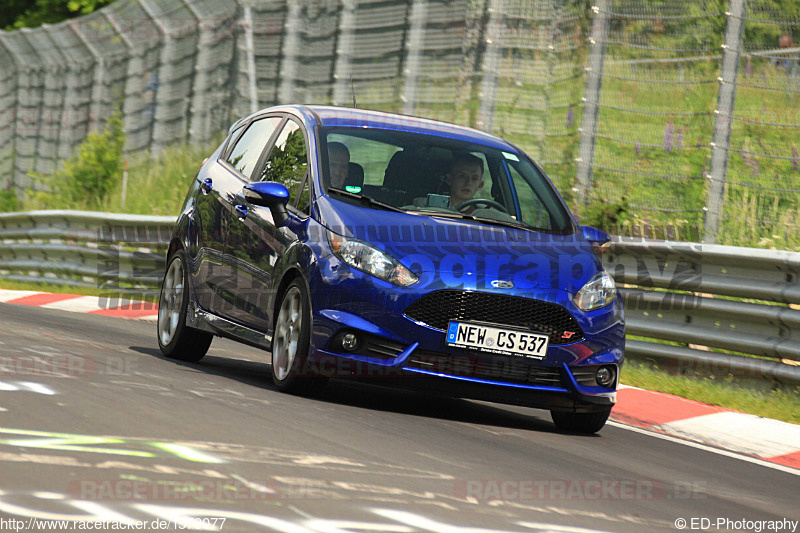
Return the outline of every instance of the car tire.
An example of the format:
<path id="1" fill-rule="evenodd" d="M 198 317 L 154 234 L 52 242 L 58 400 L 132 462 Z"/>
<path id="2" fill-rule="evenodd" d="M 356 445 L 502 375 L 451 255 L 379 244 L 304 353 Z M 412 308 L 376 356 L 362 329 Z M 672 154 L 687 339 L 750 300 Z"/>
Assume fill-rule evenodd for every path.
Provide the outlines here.
<path id="1" fill-rule="evenodd" d="M 213 338 L 212 334 L 186 326 L 186 316 L 189 302 L 187 261 L 185 252 L 179 250 L 170 256 L 162 286 L 159 301 L 159 310 L 157 324 L 157 336 L 161 351 L 166 357 L 188 362 L 196 362 L 203 358 L 208 350 Z"/>
<path id="2" fill-rule="evenodd" d="M 552 410 L 551 414 L 553 421 L 558 429 L 563 431 L 576 433 L 591 434 L 598 432 L 605 424 L 611 412 L 611 407 L 607 407 L 602 410 L 586 413 L 577 413 Z"/>
<path id="3" fill-rule="evenodd" d="M 275 322 L 271 356 L 271 369 L 273 382 L 280 391 L 305 396 L 309 396 L 321 391 L 328 379 L 313 373 L 307 366 L 310 343 L 312 318 L 308 294 L 299 280 L 293 280 L 283 293 L 278 313 Z"/>

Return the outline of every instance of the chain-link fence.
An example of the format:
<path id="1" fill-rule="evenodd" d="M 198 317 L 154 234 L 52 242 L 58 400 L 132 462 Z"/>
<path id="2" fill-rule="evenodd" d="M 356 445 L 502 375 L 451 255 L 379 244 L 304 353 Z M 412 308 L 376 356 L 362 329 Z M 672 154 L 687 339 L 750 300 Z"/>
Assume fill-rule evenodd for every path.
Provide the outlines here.
<path id="1" fill-rule="evenodd" d="M 660 4 L 648 2 L 607 2 L 607 12 L 600 11 L 596 17 L 605 17 L 601 38 L 590 43 L 593 55 L 604 54 L 601 69 L 602 87 L 598 107 L 594 138 L 594 154 L 588 198 L 608 204 L 628 205 L 641 222 L 672 220 L 674 225 L 696 228 L 702 224 L 702 209 L 705 205 L 704 176 L 708 173 L 718 84 L 721 39 L 724 29 L 724 8 L 712 0 Z"/>
<path id="2" fill-rule="evenodd" d="M 782 246 L 781 240 L 798 239 L 800 176 L 797 135 L 800 119 L 799 6 L 777 0 L 680 0 L 645 2 L 629 0 L 335 0 L 119 0 L 105 9 L 79 19 L 39 29 L 0 33 L 0 186 L 18 191 L 45 186 L 30 175 L 51 174 L 89 132 L 121 105 L 129 152 L 158 152 L 172 142 L 207 142 L 237 118 L 257 108 L 289 102 L 347 105 L 408 113 L 474 126 L 509 138 L 537 159 L 585 219 L 599 221 L 621 232 L 689 239 L 705 238 L 730 243 Z"/>
<path id="3" fill-rule="evenodd" d="M 731 141 L 729 147 L 724 210 L 722 216 L 721 237 L 728 241 L 740 239 L 782 248 L 787 239 L 797 240 L 800 223 L 800 47 L 800 6 L 795 2 L 778 2 L 770 0 L 749 0 L 742 15 L 743 37 L 736 87 L 736 106 L 731 118 Z M 779 9 L 783 5 L 790 9 Z"/>
<path id="4" fill-rule="evenodd" d="M 620 231 L 684 239 L 779 247 L 798 244 L 800 176 L 796 135 L 800 126 L 800 84 L 797 65 L 800 50 L 794 44 L 800 20 L 800 4 L 766 0 L 640 2 L 599 0 L 594 21 L 600 38 L 589 43 L 591 54 L 599 59 L 589 62 L 590 73 L 599 67 L 602 88 L 587 96 L 587 115 L 597 99 L 596 119 L 583 134 L 581 144 L 593 148 L 578 175 L 578 188 L 588 199 L 618 206 Z"/>

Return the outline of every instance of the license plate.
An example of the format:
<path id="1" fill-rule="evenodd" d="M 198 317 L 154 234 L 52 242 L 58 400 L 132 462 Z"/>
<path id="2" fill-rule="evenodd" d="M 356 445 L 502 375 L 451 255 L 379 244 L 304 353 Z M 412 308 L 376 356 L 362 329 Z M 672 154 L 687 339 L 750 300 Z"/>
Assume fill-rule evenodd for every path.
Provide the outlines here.
<path id="1" fill-rule="evenodd" d="M 465 322 L 449 322 L 446 340 L 449 346 L 472 348 L 494 353 L 519 356 L 540 359 L 546 355 L 549 337 L 545 335 L 510 329 L 500 328 Z"/>

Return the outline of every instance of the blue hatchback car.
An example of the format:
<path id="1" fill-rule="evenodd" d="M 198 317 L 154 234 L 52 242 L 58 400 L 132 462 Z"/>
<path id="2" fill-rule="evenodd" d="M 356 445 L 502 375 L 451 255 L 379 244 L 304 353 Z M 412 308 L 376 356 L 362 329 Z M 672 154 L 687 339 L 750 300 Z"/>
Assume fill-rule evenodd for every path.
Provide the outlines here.
<path id="1" fill-rule="evenodd" d="M 595 433 L 605 424 L 615 400 L 624 347 L 623 309 L 614 282 L 596 257 L 610 238 L 599 230 L 579 226 L 541 168 L 519 149 L 503 139 L 465 127 L 424 119 L 365 110 L 317 106 L 282 106 L 260 111 L 235 123 L 221 146 L 204 162 L 190 188 L 170 242 L 158 316 L 158 342 L 165 356 L 195 362 L 206 354 L 213 336 L 224 336 L 270 351 L 273 382 L 282 391 L 307 394 L 317 391 L 329 377 L 355 378 L 454 396 L 549 409 L 557 427 L 569 431 Z"/>

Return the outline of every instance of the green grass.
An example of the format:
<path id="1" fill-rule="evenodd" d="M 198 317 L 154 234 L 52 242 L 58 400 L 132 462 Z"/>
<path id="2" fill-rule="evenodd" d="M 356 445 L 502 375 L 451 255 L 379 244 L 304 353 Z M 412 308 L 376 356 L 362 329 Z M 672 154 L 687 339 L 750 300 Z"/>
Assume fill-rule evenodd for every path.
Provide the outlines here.
<path id="1" fill-rule="evenodd" d="M 30 195 L 23 199 L 22 210 L 52 209 L 98 210 L 108 212 L 148 215 L 178 215 L 190 183 L 203 162 L 219 145 L 223 137 L 221 136 L 203 146 L 177 145 L 165 148 L 155 159 L 148 153 L 130 155 L 125 204 L 122 203 L 123 181 L 121 175 L 98 208 L 92 208 L 88 202 L 66 200 L 47 193 L 38 193 Z"/>
<path id="2" fill-rule="evenodd" d="M 626 385 L 667 393 L 708 404 L 769 418 L 800 424 L 800 388 L 795 387 L 778 390 L 763 391 L 740 386 L 729 380 L 720 381 L 709 379 L 670 375 L 663 370 L 648 363 L 632 360 L 627 360 L 621 374 L 621 382 Z"/>
<path id="3" fill-rule="evenodd" d="M 654 238 L 665 236 L 658 228 L 669 228 L 665 233 L 676 233 L 680 239 L 695 240 L 701 237 L 708 182 L 702 177 L 710 171 L 715 111 L 717 104 L 717 84 L 642 83 L 612 78 L 604 80 L 598 134 L 619 140 L 598 137 L 595 151 L 594 196 L 606 203 L 618 203 L 623 196 L 631 206 L 630 215 L 608 229 L 622 235 L 653 233 Z M 793 191 L 800 182 L 797 130 L 789 126 L 800 124 L 800 94 L 741 86 L 737 92 L 726 178 L 728 182 L 718 243 L 731 245 L 800 250 L 800 195 Z M 784 69 L 762 61 L 748 77 L 741 77 L 738 82 L 782 88 L 787 83 Z M 678 79 L 678 73 L 666 66 L 657 72 L 640 72 L 619 65 L 613 74 L 621 77 L 647 79 L 662 75 L 666 80 Z M 686 69 L 686 81 L 713 80 L 717 75 L 708 65 L 696 64 Z M 647 110 L 658 114 L 630 113 L 619 108 Z M 673 209 L 677 212 L 659 212 L 641 207 Z M 785 126 L 758 124 L 747 120 L 789 125 Z M 682 141 L 676 145 L 675 140 L 679 135 Z"/>

